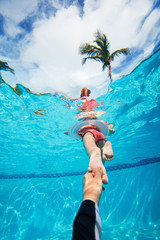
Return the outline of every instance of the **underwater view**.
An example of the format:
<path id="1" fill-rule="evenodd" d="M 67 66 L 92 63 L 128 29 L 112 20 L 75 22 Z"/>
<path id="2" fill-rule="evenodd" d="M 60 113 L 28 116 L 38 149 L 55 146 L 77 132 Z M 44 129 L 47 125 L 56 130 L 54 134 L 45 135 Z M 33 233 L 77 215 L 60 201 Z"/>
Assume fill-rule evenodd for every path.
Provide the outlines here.
<path id="1" fill-rule="evenodd" d="M 59 94 L 34 94 L 28 89 L 19 84 L 13 89 L 1 76 L 0 89 L 0 123 L 1 127 L 0 136 L 0 183 L 0 240 L 32 240 L 37 239 L 46 240 L 71 239 L 73 221 L 82 200 L 82 187 L 83 175 L 87 171 L 89 160 L 82 142 L 64 134 L 76 121 L 77 108 L 73 101 Z M 98 101 L 103 101 L 104 105 L 99 108 L 105 112 L 98 118 L 114 124 L 115 134 L 106 138 L 112 143 L 114 154 L 114 159 L 105 163 L 109 181 L 106 189 L 102 194 L 99 206 L 102 225 L 102 234 L 101 239 L 124 239 L 149 240 L 160 239 L 160 180 L 159 176 L 160 170 L 160 146 L 159 142 L 160 132 L 160 51 L 158 51 L 149 58 L 144 61 L 131 73 L 110 85 L 111 91 L 98 97 Z"/>

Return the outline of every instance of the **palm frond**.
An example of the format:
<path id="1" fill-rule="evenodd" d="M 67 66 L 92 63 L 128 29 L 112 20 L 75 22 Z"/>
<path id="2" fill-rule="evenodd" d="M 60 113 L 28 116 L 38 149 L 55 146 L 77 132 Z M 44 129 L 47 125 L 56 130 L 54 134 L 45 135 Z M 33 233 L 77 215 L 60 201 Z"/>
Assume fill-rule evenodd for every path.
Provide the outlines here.
<path id="1" fill-rule="evenodd" d="M 82 44 L 79 49 L 80 54 L 84 55 L 85 54 L 89 55 L 93 55 L 95 51 L 97 53 L 101 51 L 101 49 L 93 45 L 86 43 L 87 44 Z"/>
<path id="2" fill-rule="evenodd" d="M 105 48 L 103 47 L 108 48 L 109 47 L 109 43 L 107 38 L 105 34 L 102 34 L 98 29 L 97 32 L 95 34 L 96 40 L 94 40 L 94 44 L 95 43 L 101 48 Z"/>
<path id="3" fill-rule="evenodd" d="M 130 52 L 129 48 L 124 48 L 117 50 L 112 53 L 111 54 L 109 57 L 113 62 L 115 56 L 118 56 L 122 54 L 126 55 L 130 53 Z"/>
<path id="4" fill-rule="evenodd" d="M 90 60 L 101 61 L 101 58 L 97 56 L 89 56 L 82 59 L 82 65 L 84 65 L 87 60 Z"/>
<path id="5" fill-rule="evenodd" d="M 103 72 L 108 65 L 105 63 L 104 63 L 102 67 L 102 70 Z"/>
<path id="6" fill-rule="evenodd" d="M 9 71 L 14 74 L 14 70 L 8 66 L 8 63 L 0 60 L 0 70 Z"/>
<path id="7" fill-rule="evenodd" d="M 96 34 L 95 32 L 95 36 L 96 40 L 101 40 L 103 42 L 108 42 L 106 35 L 101 33 L 100 30 L 97 30 Z"/>

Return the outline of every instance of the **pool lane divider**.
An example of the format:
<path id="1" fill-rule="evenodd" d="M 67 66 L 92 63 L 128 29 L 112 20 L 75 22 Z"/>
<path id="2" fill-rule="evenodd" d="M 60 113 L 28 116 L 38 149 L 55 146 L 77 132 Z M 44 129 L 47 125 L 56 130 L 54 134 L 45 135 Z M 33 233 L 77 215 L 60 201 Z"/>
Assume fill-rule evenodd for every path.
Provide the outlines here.
<path id="1" fill-rule="evenodd" d="M 63 173 L 59 173 L 39 174 L 32 173 L 28 174 L 10 174 L 12 175 L 4 174 L 0 174 L 0 179 L 25 179 L 42 178 L 58 178 L 72 176 L 78 176 L 83 175 L 87 172 L 86 171 L 82 171 L 80 172 Z M 155 163 L 160 163 L 160 157 L 156 158 L 152 158 L 141 160 L 137 162 L 133 163 L 126 163 L 118 165 L 106 167 L 106 171 L 109 172 L 121 170 L 138 167 L 147 165 Z"/>

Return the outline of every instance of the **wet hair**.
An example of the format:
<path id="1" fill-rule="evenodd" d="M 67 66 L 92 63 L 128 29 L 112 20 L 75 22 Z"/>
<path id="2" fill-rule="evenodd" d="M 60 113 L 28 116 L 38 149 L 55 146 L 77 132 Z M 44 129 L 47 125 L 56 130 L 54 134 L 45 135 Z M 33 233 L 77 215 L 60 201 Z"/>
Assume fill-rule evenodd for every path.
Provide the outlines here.
<path id="1" fill-rule="evenodd" d="M 83 88 L 81 91 L 81 93 L 80 97 L 88 96 L 87 97 L 90 95 L 91 91 L 91 90 L 87 88 Z"/>

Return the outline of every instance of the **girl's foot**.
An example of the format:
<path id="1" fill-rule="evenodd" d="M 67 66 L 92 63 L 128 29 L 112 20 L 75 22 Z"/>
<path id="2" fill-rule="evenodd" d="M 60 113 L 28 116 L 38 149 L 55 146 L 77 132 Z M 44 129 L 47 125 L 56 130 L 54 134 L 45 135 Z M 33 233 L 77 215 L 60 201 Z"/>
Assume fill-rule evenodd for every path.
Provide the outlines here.
<path id="1" fill-rule="evenodd" d="M 107 141 L 103 147 L 102 150 L 102 159 L 105 160 L 112 160 L 113 158 L 114 153 L 113 155 L 112 145 L 111 142 Z"/>

